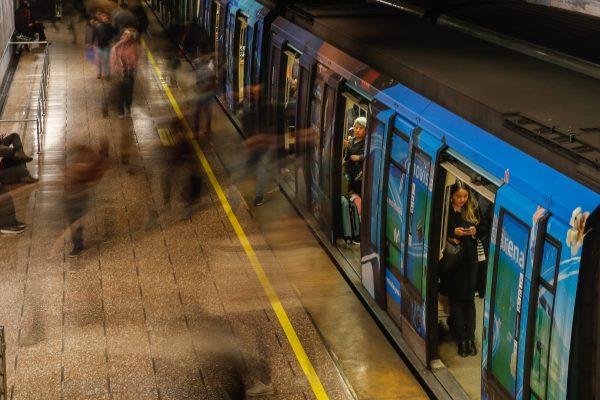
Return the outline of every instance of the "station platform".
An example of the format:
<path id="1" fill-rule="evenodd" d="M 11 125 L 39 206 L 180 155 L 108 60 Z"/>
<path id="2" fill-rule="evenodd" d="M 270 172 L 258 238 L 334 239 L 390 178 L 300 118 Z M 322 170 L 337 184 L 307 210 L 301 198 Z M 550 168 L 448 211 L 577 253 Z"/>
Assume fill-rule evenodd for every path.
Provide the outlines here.
<path id="1" fill-rule="evenodd" d="M 7 399 L 240 399 L 258 382 L 271 383 L 273 393 L 260 397 L 271 399 L 424 399 L 428 397 L 305 224 L 272 181 L 263 206 L 252 207 L 255 174 L 242 171 L 245 156 L 242 138 L 215 101 L 212 133 L 192 140 L 204 188 L 190 218 L 185 218 L 177 195 L 170 206 L 164 206 L 160 177 L 169 166 L 161 135 L 172 120 L 186 114 L 186 86 L 177 79 L 183 75 L 170 69 L 176 52 L 154 20 L 141 46 L 131 117 L 121 118 L 113 108 L 103 117 L 101 101 L 118 79 L 97 79 L 95 65 L 86 59 L 82 21 L 78 27 L 80 42 L 75 45 L 65 23 L 46 30 L 51 47 L 46 125 L 38 155 L 34 124 L 0 125 L 0 133 L 18 131 L 34 161 L 28 164 L 29 171 L 41 180 L 36 184 L 10 186 L 19 219 L 27 224 L 24 234 L 0 236 L 4 256 L 0 261 L 0 323 L 6 332 Z M 70 258 L 71 242 L 63 203 L 65 166 L 69 150 L 82 143 L 97 150 L 104 138 L 110 143 L 110 167 L 95 188 L 84 223 L 84 250 L 78 257 Z M 21 55 L 2 118 L 8 119 L 31 114 L 37 101 L 34 88 L 40 77 L 40 53 L 36 49 Z M 177 171 L 173 169 L 175 193 L 181 185 Z M 229 162 L 238 151 L 240 163 Z"/>

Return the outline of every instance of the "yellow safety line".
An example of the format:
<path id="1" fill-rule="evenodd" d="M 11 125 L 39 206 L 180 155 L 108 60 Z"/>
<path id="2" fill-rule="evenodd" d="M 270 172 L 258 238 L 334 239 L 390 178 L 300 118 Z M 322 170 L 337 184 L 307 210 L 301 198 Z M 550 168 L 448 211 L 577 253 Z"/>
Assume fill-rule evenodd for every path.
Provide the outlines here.
<path id="1" fill-rule="evenodd" d="M 243 229 L 233 211 L 217 179 L 200 146 L 193 136 L 192 131 L 170 89 L 165 82 L 160 69 L 143 39 L 142 44 L 170 102 L 177 116 L 183 122 L 186 137 L 191 143 L 208 177 L 235 232 L 241 243 L 271 305 L 302 369 L 308 380 L 317 399 L 329 399 L 327 394 L 295 331 L 279 298 L 271 284 L 250 243 Z"/>

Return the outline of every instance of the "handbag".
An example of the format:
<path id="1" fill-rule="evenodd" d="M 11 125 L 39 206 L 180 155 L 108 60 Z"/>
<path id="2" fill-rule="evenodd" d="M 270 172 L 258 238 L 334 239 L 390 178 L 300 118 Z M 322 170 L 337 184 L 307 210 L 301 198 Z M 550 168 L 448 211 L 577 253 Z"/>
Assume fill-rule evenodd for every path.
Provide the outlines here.
<path id="1" fill-rule="evenodd" d="M 447 240 L 445 245 L 444 254 L 439 264 L 439 272 L 445 275 L 450 273 L 454 271 L 459 264 L 462 258 L 463 254 L 463 248 L 461 243 L 458 244 L 451 240 Z"/>
<path id="2" fill-rule="evenodd" d="M 86 50 L 86 58 L 89 62 L 93 63 L 95 61 L 96 53 L 95 48 L 93 47 L 87 47 Z"/>
<path id="3" fill-rule="evenodd" d="M 482 262 L 486 261 L 486 257 L 482 242 L 480 241 L 482 240 L 477 239 L 477 254 L 478 262 Z"/>

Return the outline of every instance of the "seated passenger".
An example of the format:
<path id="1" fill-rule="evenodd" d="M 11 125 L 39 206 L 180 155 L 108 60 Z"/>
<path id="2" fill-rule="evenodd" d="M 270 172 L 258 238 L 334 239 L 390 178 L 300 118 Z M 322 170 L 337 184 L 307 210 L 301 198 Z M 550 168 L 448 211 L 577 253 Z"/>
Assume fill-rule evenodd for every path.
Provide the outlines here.
<path id="1" fill-rule="evenodd" d="M 350 194 L 361 195 L 362 177 L 362 170 L 364 157 L 365 145 L 366 127 L 367 121 L 365 117 L 358 117 L 354 122 L 353 128 L 351 129 L 353 136 L 349 135 L 347 140 L 344 140 L 343 145 L 345 152 L 344 158 L 345 166 L 345 176 L 349 183 L 349 190 Z"/>
<path id="2" fill-rule="evenodd" d="M 18 32 L 27 36 L 34 37 L 35 33 L 39 36 L 38 41 L 46 41 L 46 37 L 43 24 L 35 21 L 32 15 L 29 0 L 24 0 L 20 5 L 15 11 L 15 30 Z"/>
<path id="3" fill-rule="evenodd" d="M 25 163 L 33 160 L 34 159 L 24 153 L 21 139 L 18 133 L 13 132 L 7 135 L 0 134 L 0 157 L 3 157 L 1 163 L 0 182 L 4 184 L 23 183 L 36 183 L 39 179 L 32 177 L 26 167 Z"/>
<path id="4" fill-rule="evenodd" d="M 0 233 L 5 234 L 18 234 L 23 232 L 25 228 L 25 223 L 18 221 L 16 218 L 14 203 L 13 199 L 8 190 L 0 183 Z"/>

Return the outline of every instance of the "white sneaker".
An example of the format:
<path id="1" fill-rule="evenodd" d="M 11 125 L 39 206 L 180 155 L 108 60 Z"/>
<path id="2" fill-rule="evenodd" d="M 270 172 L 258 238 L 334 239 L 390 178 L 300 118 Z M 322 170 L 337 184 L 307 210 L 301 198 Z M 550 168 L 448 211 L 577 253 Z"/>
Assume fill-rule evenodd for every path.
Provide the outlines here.
<path id="1" fill-rule="evenodd" d="M 257 383 L 250 388 L 246 390 L 246 395 L 250 397 L 257 396 L 265 395 L 269 395 L 274 393 L 274 389 L 271 383 L 267 385 L 263 384 L 262 382 L 258 381 Z"/>

